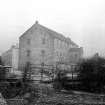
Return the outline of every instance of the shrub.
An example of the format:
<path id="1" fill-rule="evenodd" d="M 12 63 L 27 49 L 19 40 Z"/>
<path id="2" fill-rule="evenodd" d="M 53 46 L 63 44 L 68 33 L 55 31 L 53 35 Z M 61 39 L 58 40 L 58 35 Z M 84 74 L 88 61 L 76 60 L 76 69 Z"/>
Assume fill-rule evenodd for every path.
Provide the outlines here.
<path id="1" fill-rule="evenodd" d="M 104 67 L 105 63 L 105 59 L 100 57 L 99 56 L 96 60 L 93 56 L 93 58 L 85 60 L 80 64 L 80 69 L 79 67 L 80 71 L 80 77 L 82 81 L 82 83 L 84 87 L 84 88 L 86 91 L 95 92 L 102 92 L 104 91 L 105 81 L 105 65 Z"/>

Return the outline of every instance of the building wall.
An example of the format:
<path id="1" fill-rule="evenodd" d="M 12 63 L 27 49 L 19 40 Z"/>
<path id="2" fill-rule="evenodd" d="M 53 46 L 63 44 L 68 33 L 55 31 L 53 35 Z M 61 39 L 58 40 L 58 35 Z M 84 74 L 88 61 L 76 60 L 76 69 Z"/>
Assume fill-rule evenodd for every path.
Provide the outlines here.
<path id="1" fill-rule="evenodd" d="M 19 54 L 19 50 L 17 46 L 12 46 L 10 49 L 2 54 L 2 60 L 5 65 L 12 66 L 13 69 L 16 70 L 18 69 L 18 60 Z"/>
<path id="2" fill-rule="evenodd" d="M 19 67 L 24 67 L 27 62 L 30 62 L 32 64 L 41 64 L 41 62 L 49 63 L 53 57 L 52 56 L 52 49 L 53 41 L 51 37 L 43 30 L 39 27 L 34 27 L 34 30 L 32 26 L 32 30 L 29 31 L 25 33 L 25 35 L 20 37 L 19 42 Z M 29 54 L 26 53 L 31 53 Z M 43 41 L 44 39 L 44 43 Z"/>
<path id="3" fill-rule="evenodd" d="M 9 50 L 3 53 L 1 57 L 2 57 L 3 64 L 10 66 L 12 66 L 12 50 L 10 48 Z"/>
<path id="4" fill-rule="evenodd" d="M 17 70 L 18 68 L 19 55 L 19 48 L 17 46 L 13 46 L 12 51 L 12 66 L 14 70 Z"/>
<path id="5" fill-rule="evenodd" d="M 23 68 L 27 62 L 30 62 L 32 64 L 41 64 L 43 62 L 46 64 L 54 64 L 59 61 L 66 61 L 66 57 L 68 52 L 72 45 L 72 47 L 77 47 L 77 45 L 73 43 L 70 39 L 71 38 L 67 38 L 60 34 L 45 27 L 37 23 L 35 24 L 21 36 L 20 35 L 19 42 L 19 68 Z"/>

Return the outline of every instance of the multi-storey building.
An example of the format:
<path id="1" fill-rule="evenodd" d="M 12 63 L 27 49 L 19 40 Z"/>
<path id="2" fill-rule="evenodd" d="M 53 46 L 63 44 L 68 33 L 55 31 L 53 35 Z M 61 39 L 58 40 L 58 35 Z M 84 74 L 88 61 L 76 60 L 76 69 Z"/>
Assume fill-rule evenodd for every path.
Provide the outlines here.
<path id="1" fill-rule="evenodd" d="M 22 35 L 20 36 L 19 41 L 19 67 L 22 68 L 24 67 L 27 62 L 30 62 L 32 64 L 40 64 L 44 62 L 46 64 L 55 64 L 57 62 L 61 61 L 65 62 L 67 58 L 67 54 L 70 48 L 76 48 L 79 46 L 76 44 L 69 38 L 64 37 L 62 34 L 56 32 L 41 25 L 36 21 L 37 22 Z"/>
<path id="2" fill-rule="evenodd" d="M 6 65 L 10 66 L 14 69 L 12 70 L 17 70 L 18 68 L 18 64 L 19 50 L 18 45 L 15 46 L 14 44 L 9 50 L 3 53 L 1 57 L 2 57 L 2 60 L 5 66 Z"/>

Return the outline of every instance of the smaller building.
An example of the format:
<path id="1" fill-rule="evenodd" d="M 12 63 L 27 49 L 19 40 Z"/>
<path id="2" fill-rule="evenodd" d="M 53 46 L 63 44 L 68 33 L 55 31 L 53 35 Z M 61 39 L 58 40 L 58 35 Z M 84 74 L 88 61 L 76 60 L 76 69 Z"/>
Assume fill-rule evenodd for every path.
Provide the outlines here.
<path id="1" fill-rule="evenodd" d="M 76 48 L 70 48 L 70 50 L 68 52 L 67 57 L 67 61 L 70 63 L 74 63 L 75 64 L 79 62 L 82 58 L 83 54 L 83 48 L 82 47 L 78 48 L 80 47 Z"/>
<path id="2" fill-rule="evenodd" d="M 4 65 L 11 66 L 12 66 L 13 70 L 17 70 L 18 68 L 18 64 L 19 50 L 18 45 L 13 45 L 10 49 L 2 54 L 1 57 L 4 64 Z"/>

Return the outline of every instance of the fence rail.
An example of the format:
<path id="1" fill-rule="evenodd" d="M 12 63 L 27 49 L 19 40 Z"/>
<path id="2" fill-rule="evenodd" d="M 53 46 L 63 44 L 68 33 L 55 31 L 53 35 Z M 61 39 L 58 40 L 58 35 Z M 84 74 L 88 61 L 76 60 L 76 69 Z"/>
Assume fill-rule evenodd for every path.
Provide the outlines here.
<path id="1" fill-rule="evenodd" d="M 27 102 L 23 99 L 6 99 L 7 105 L 25 105 L 26 103 Z"/>

